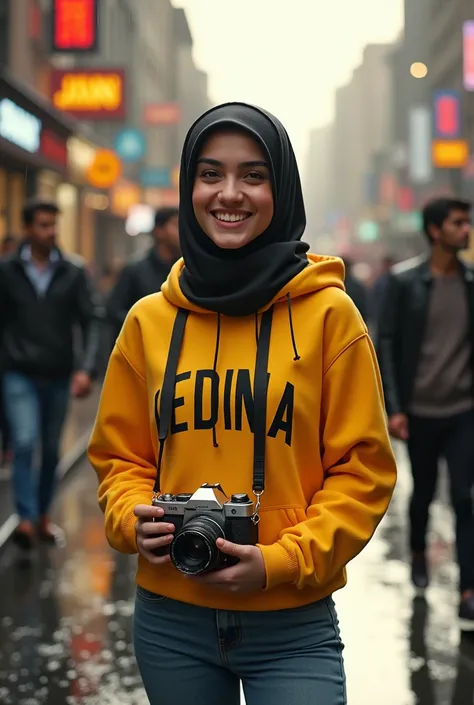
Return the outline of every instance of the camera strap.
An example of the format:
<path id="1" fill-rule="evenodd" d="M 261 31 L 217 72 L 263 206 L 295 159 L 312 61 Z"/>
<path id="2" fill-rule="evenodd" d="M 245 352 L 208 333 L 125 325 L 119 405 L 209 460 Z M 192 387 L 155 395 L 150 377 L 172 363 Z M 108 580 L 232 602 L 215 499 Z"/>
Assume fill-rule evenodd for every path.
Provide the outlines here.
<path id="1" fill-rule="evenodd" d="M 268 366 L 271 333 L 273 314 L 273 306 L 263 313 L 258 339 L 254 381 L 254 451 L 253 474 L 253 492 L 257 500 L 253 519 L 256 524 L 259 520 L 260 498 L 265 488 L 265 461 L 267 410 L 267 396 L 269 379 Z"/>
<path id="2" fill-rule="evenodd" d="M 254 435 L 253 484 L 253 492 L 257 499 L 254 521 L 258 522 L 259 518 L 260 498 L 265 488 L 265 467 L 267 396 L 269 379 L 268 366 L 270 342 L 273 314 L 273 306 L 263 313 L 258 339 L 254 381 L 254 417 L 253 421 Z M 161 475 L 164 447 L 170 431 L 173 409 L 178 362 L 186 324 L 189 312 L 183 309 L 179 309 L 175 319 L 171 339 L 169 352 L 164 375 L 162 389 L 156 393 L 154 401 L 154 410 L 156 426 L 158 430 L 159 447 L 156 478 L 153 491 L 155 495 L 161 492 Z"/>
<path id="3" fill-rule="evenodd" d="M 169 434 L 171 424 L 176 383 L 177 370 L 179 359 L 186 323 L 189 313 L 187 310 L 179 309 L 174 322 L 169 351 L 161 390 L 160 409 L 158 413 L 158 403 L 160 391 L 155 394 L 154 405 L 155 420 L 158 432 L 159 446 L 156 481 L 153 490 L 154 494 L 160 494 L 161 473 L 164 449 L 165 444 Z"/>

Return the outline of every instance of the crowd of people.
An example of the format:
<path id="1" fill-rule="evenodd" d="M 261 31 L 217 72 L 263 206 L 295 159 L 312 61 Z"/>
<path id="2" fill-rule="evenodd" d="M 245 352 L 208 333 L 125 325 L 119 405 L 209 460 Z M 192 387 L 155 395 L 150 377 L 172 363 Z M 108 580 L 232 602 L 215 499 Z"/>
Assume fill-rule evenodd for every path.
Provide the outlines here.
<path id="1" fill-rule="evenodd" d="M 427 256 L 396 264 L 387 256 L 370 291 L 354 277 L 350 260 L 312 255 L 304 243 L 305 213 L 297 165 L 287 131 L 273 115 L 242 103 L 231 103 L 210 110 L 188 131 L 181 167 L 180 207 L 158 210 L 150 251 L 125 265 L 105 300 L 101 300 L 83 263 L 62 253 L 57 236 L 58 205 L 40 199 L 28 202 L 23 210 L 24 236 L 20 243 L 5 237 L 0 265 L 1 430 L 3 462 L 11 462 L 13 495 L 19 521 L 12 540 L 30 552 L 38 540 L 54 544 L 63 538 L 51 519 L 61 435 L 70 399 L 88 396 L 97 375 L 102 327 L 108 325 L 112 337 L 111 352 L 88 456 L 99 477 L 99 496 L 109 543 L 121 553 L 139 553 L 135 630 L 136 655 L 150 702 L 237 703 L 241 679 L 249 705 L 267 701 L 308 705 L 317 686 L 322 705 L 346 702 L 342 650 L 332 593 L 345 584 L 345 566 L 368 543 L 390 502 L 397 470 L 389 437 L 407 444 L 413 477 L 409 542 L 413 586 L 422 594 L 428 586 L 427 527 L 441 459 L 449 469 L 459 571 L 459 622 L 461 630 L 474 631 L 474 272 L 461 258 L 471 233 L 471 203 L 457 198 L 435 199 L 423 209 L 424 232 L 430 249 Z M 170 519 L 167 507 L 179 512 L 201 487 L 215 495 L 224 488 L 231 500 L 215 503 L 222 513 L 210 547 L 206 525 L 193 532 Z M 205 548 L 217 563 L 200 570 L 199 556 Z M 188 561 L 180 564 L 177 539 L 189 550 Z M 234 666 L 226 660 L 241 633 Z M 298 681 L 297 692 L 285 674 L 289 667 Z M 241 523 L 229 537 L 233 511 Z"/>

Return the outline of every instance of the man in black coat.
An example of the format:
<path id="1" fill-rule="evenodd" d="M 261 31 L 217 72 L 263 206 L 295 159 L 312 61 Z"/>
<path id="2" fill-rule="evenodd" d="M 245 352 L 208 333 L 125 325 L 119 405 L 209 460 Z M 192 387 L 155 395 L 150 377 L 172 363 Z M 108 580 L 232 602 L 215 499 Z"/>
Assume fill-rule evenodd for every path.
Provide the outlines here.
<path id="1" fill-rule="evenodd" d="M 100 313 L 83 264 L 65 256 L 57 245 L 56 231 L 59 208 L 53 201 L 34 200 L 27 203 L 23 210 L 25 239 L 14 253 L 0 262 L 0 366 L 3 372 L 3 393 L 13 452 L 12 481 L 16 511 L 20 521 L 14 536 L 18 544 L 25 548 L 31 548 L 36 536 L 50 543 L 55 543 L 61 534 L 49 520 L 49 512 L 54 495 L 62 429 L 66 418 L 70 396 L 83 397 L 89 394 L 96 362 Z M 38 480 L 33 466 L 39 444 L 42 452 Z M 79 328 L 82 334 L 82 352 L 77 356 L 76 332 Z"/>
<path id="2" fill-rule="evenodd" d="M 430 255 L 399 264 L 394 267 L 381 308 L 378 326 L 378 352 L 383 381 L 391 436 L 407 442 L 413 479 L 413 490 L 410 506 L 410 546 L 412 554 L 412 580 L 417 591 L 423 591 L 429 584 L 429 568 L 426 551 L 426 537 L 430 506 L 435 495 L 440 458 L 446 461 L 450 478 L 451 497 L 456 520 L 456 544 L 460 578 L 460 625 L 463 630 L 474 631 L 474 511 L 472 494 L 474 486 L 474 271 L 458 255 L 468 246 L 471 228 L 471 203 L 457 198 L 443 198 L 428 202 L 423 211 L 424 232 L 430 244 Z"/>
<path id="3" fill-rule="evenodd" d="M 107 307 L 109 320 L 112 326 L 115 339 L 119 333 L 130 308 L 140 299 L 150 294 L 158 292 L 166 279 L 172 266 L 180 255 L 178 227 L 178 208 L 167 207 L 157 211 L 155 218 L 155 224 L 152 233 L 154 240 L 154 244 L 146 255 L 127 264 L 122 271 L 114 288 L 110 295 Z"/>

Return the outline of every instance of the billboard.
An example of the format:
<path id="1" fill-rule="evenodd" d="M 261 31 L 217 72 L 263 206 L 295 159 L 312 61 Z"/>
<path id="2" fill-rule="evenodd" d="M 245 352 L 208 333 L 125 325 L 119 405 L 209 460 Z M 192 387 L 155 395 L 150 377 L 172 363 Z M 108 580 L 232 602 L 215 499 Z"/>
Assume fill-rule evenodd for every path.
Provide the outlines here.
<path id="1" fill-rule="evenodd" d="M 469 145 L 467 141 L 463 140 L 433 140 L 432 151 L 433 163 L 437 168 L 458 169 L 464 168 L 469 163 Z"/>
<path id="2" fill-rule="evenodd" d="M 125 92 L 125 70 L 121 68 L 114 69 L 108 68 L 90 68 L 92 69 L 52 70 L 51 75 L 51 101 L 56 109 L 82 120 L 96 121 L 109 120 L 123 121 L 126 115 Z"/>
<path id="3" fill-rule="evenodd" d="M 419 105 L 411 108 L 409 115 L 409 141 L 408 160 L 409 176 L 412 183 L 418 185 L 423 185 L 430 182 L 432 177 L 432 161 L 431 150 L 432 124 L 431 111 L 427 106 Z"/>
<path id="4" fill-rule="evenodd" d="M 62 53 L 83 53 L 94 52 L 98 50 L 99 20 L 99 0 L 53 0 L 51 16 L 52 20 L 52 51 Z"/>
<path id="5" fill-rule="evenodd" d="M 468 91 L 474 91 L 474 20 L 470 20 L 463 23 L 463 78 L 464 88 Z"/>
<path id="6" fill-rule="evenodd" d="M 460 103 L 460 95 L 458 91 L 452 90 L 439 90 L 434 93 L 434 134 L 437 139 L 459 139 L 461 130 Z"/>
<path id="7" fill-rule="evenodd" d="M 181 118 L 181 113 L 180 106 L 175 103 L 158 103 L 154 104 L 149 104 L 145 106 L 144 113 L 144 122 L 148 125 L 172 125 L 178 123 Z"/>

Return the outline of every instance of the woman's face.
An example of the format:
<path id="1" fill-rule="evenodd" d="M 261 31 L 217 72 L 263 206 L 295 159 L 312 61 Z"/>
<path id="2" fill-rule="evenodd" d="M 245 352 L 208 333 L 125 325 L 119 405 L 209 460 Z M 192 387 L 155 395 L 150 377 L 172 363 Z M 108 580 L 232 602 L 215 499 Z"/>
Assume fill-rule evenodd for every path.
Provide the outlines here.
<path id="1" fill-rule="evenodd" d="M 269 166 L 262 150 L 256 141 L 244 133 L 230 131 L 216 133 L 205 143 L 198 160 L 192 199 L 195 216 L 202 229 L 217 246 L 224 249 L 236 249 L 241 248 L 261 235 L 271 223 L 274 208 Z"/>

